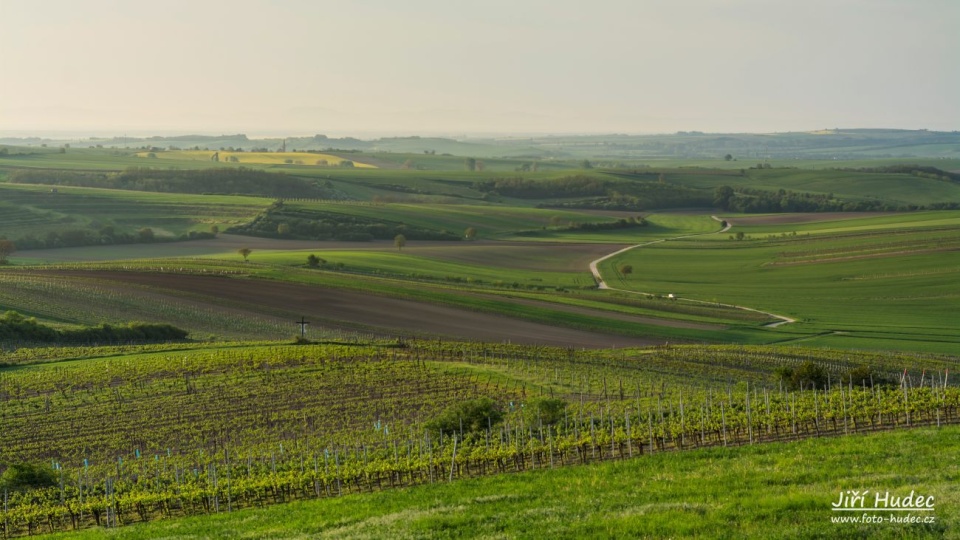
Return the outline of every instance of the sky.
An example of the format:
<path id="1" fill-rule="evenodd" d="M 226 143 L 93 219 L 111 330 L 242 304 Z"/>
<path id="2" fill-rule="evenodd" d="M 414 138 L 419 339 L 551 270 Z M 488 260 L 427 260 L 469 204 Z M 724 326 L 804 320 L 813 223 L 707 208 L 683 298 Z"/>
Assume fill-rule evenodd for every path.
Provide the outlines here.
<path id="1" fill-rule="evenodd" d="M 52 132 L 101 134 L 244 133 L 251 135 L 436 135 L 578 133 L 761 132 L 801 131 L 832 128 L 960 129 L 960 5 L 957 0 L 284 0 L 154 0 L 0 0 L 0 135 Z"/>

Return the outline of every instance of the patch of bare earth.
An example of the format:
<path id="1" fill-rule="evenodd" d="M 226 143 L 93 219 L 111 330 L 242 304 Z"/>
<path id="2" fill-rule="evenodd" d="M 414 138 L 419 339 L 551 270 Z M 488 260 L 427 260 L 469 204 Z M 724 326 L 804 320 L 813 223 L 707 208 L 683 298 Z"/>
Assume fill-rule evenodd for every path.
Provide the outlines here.
<path id="1" fill-rule="evenodd" d="M 394 335 L 412 334 L 454 337 L 460 339 L 542 345 L 598 348 L 639 346 L 657 344 L 661 341 L 564 328 L 518 319 L 421 302 L 378 296 L 361 292 L 285 282 L 200 275 L 103 271 L 57 271 L 51 273 L 67 278 L 74 277 L 93 278 L 110 282 L 143 284 L 156 292 L 167 290 L 175 295 L 186 293 L 211 298 L 211 304 L 243 305 L 247 311 L 273 315 L 284 314 L 292 320 L 304 316 L 315 323 L 375 329 Z"/>

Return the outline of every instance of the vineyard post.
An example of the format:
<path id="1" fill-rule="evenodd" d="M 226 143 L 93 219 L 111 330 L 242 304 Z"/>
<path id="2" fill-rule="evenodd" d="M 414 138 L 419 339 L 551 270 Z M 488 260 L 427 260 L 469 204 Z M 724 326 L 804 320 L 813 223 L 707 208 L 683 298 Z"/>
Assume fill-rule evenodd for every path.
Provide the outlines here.
<path id="1" fill-rule="evenodd" d="M 454 443 L 452 457 L 449 478 L 448 482 L 452 482 L 454 473 L 455 462 L 457 450 L 458 439 L 455 433 L 454 436 Z"/>
<path id="2" fill-rule="evenodd" d="M 337 486 L 338 492 L 338 496 L 342 496 L 342 490 L 340 469 L 339 462 L 338 451 L 335 445 L 334 449 L 334 453 L 336 470 Z"/>
<path id="3" fill-rule="evenodd" d="M 936 401 L 937 407 L 936 411 L 937 423 L 937 427 L 940 428 L 940 406 L 943 398 L 942 394 L 938 393 L 933 380 L 931 376 L 931 388 L 934 394 L 934 398 Z"/>
<path id="4" fill-rule="evenodd" d="M 680 449 L 683 449 L 685 444 L 685 417 L 684 406 L 682 398 L 682 389 L 679 392 L 679 402 L 681 422 L 680 443 Z"/>
<path id="5" fill-rule="evenodd" d="M 225 457 L 225 463 L 227 475 L 227 494 L 228 512 L 232 512 L 231 480 L 231 471 L 228 448 L 224 447 Z"/>
<path id="6" fill-rule="evenodd" d="M 848 434 L 847 427 L 846 401 L 844 393 L 844 388 L 842 384 L 840 384 L 839 387 L 840 394 L 841 406 L 843 413 L 843 419 L 844 435 Z"/>
<path id="7" fill-rule="evenodd" d="M 548 447 L 550 458 L 550 466 L 552 470 L 554 467 L 553 444 L 553 436 L 551 432 L 549 439 L 548 437 Z"/>
<path id="8" fill-rule="evenodd" d="M 720 402 L 721 412 L 722 429 L 723 439 L 723 444 L 726 448 L 727 444 L 727 431 L 725 419 L 725 415 L 724 402 L 722 401 Z"/>
<path id="9" fill-rule="evenodd" d="M 705 406 L 701 403 L 700 426 L 701 427 L 700 434 L 700 438 L 698 443 L 698 447 L 703 444 L 705 444 L 705 417 L 706 415 L 705 410 Z"/>
<path id="10" fill-rule="evenodd" d="M 815 410 L 814 420 L 815 422 L 815 426 L 817 433 L 818 438 L 821 434 L 820 430 L 819 413 L 819 400 L 817 396 L 817 390 L 814 384 L 813 389 L 813 395 Z"/>
<path id="11" fill-rule="evenodd" d="M 906 414 L 906 426 L 910 426 L 911 422 L 911 418 L 909 405 L 909 401 L 907 389 L 907 385 L 905 383 L 903 386 L 904 406 Z"/>
<path id="12" fill-rule="evenodd" d="M 772 418 L 770 408 L 770 398 L 768 390 L 765 386 L 764 389 L 764 398 L 766 407 L 767 423 L 767 435 L 769 436 L 771 433 L 771 426 Z M 779 426 L 777 429 L 778 440 L 779 438 Z"/>
<path id="13" fill-rule="evenodd" d="M 216 467 L 216 463 L 215 461 L 211 463 L 210 470 L 212 475 L 213 481 L 213 501 L 215 513 L 219 513 L 219 502 L 218 485 L 218 481 Z"/>
<path id="14" fill-rule="evenodd" d="M 796 420 L 796 393 L 791 393 L 791 404 L 792 426 L 792 431 L 795 437 L 797 435 Z"/>
<path id="15" fill-rule="evenodd" d="M 611 425 L 611 458 L 614 458 L 616 450 L 615 447 L 616 442 L 615 437 L 615 427 L 613 415 L 608 415 Z"/>
<path id="16" fill-rule="evenodd" d="M 752 413 L 750 399 L 750 393 L 749 388 L 745 394 L 746 406 L 747 418 L 747 422 L 749 441 L 750 444 L 753 444 L 752 417 Z"/>
<path id="17" fill-rule="evenodd" d="M 654 434 L 652 424 L 652 409 L 648 413 L 648 422 L 650 441 L 650 452 L 652 455 L 655 451 L 655 447 Z"/>
<path id="18" fill-rule="evenodd" d="M 596 436 L 594 426 L 594 418 L 591 412 L 590 422 L 590 426 L 591 434 L 590 438 L 591 442 L 591 458 L 594 459 L 596 458 L 595 448 L 596 446 Z"/>

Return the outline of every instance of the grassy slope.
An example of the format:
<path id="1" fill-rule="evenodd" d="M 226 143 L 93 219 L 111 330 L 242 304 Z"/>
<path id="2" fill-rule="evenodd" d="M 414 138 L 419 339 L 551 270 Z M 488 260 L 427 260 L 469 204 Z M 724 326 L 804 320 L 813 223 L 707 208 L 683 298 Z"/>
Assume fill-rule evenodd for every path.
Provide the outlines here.
<path id="1" fill-rule="evenodd" d="M 960 454 L 960 427 L 947 427 L 731 448 L 718 448 L 640 457 L 632 460 L 486 478 L 276 506 L 232 513 L 156 522 L 112 530 L 89 530 L 56 538 L 328 538 L 634 538 L 651 537 L 756 538 L 930 538 L 954 535 L 960 525 L 960 493 L 954 488 L 960 479 L 960 464 L 944 457 Z M 905 496 L 912 492 L 934 497 L 936 524 L 886 524 L 831 524 L 831 503 L 847 488 Z"/>

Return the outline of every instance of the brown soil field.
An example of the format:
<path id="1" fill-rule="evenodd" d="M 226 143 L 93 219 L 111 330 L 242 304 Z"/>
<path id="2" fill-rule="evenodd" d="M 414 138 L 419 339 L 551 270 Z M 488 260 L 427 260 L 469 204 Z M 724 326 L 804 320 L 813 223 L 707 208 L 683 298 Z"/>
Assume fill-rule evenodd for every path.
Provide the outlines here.
<path id="1" fill-rule="evenodd" d="M 335 327 L 350 327 L 402 336 L 427 335 L 472 340 L 572 347 L 603 348 L 641 346 L 661 343 L 659 341 L 571 329 L 452 307 L 379 296 L 359 292 L 285 282 L 237 278 L 180 274 L 103 271 L 54 271 L 48 273 L 66 278 L 86 278 L 118 283 L 130 283 L 147 286 L 156 292 L 167 290 L 177 297 L 184 293 L 208 297 L 214 305 L 219 303 L 232 306 L 243 305 L 247 311 L 276 316 L 287 316 L 291 322 L 303 316 L 317 325 L 328 324 Z"/>
<path id="2" fill-rule="evenodd" d="M 746 216 L 741 216 L 728 218 L 721 216 L 720 217 L 735 225 L 764 225 L 797 224 L 825 221 L 832 221 L 863 218 L 877 217 L 894 214 L 890 212 L 824 212 L 822 213 L 794 213 L 770 215 Z"/>

